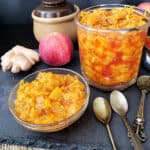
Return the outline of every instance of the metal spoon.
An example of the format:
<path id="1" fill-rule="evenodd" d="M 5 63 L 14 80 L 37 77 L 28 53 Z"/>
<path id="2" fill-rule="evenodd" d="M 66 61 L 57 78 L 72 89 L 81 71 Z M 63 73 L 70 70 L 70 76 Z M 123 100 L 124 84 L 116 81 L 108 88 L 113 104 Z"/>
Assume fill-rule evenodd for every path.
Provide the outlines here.
<path id="1" fill-rule="evenodd" d="M 101 97 L 97 97 L 93 102 L 93 110 L 98 120 L 99 120 L 103 123 L 107 125 L 106 126 L 109 136 L 113 149 L 113 150 L 117 150 L 113 137 L 111 131 L 109 124 L 111 117 L 111 108 L 109 104 L 105 99 Z"/>
<path id="2" fill-rule="evenodd" d="M 126 115 L 126 114 L 128 110 L 128 105 L 126 97 L 120 92 L 118 91 L 113 91 L 110 96 L 110 102 L 112 107 L 115 112 L 121 116 L 124 122 L 125 126 L 126 126 L 131 137 L 131 139 L 133 143 L 134 149 L 137 150 L 144 150 L 143 146 L 142 145 L 136 136 L 134 132 L 131 128 L 127 118 Z"/>
<path id="3" fill-rule="evenodd" d="M 150 90 L 150 76 L 142 75 L 144 76 L 140 76 L 137 81 L 137 85 L 141 91 L 142 94 L 138 110 L 136 117 L 136 118 L 133 125 L 134 129 L 135 132 L 138 138 L 141 142 L 145 142 L 147 138 L 144 132 L 144 106 L 146 93 Z"/>

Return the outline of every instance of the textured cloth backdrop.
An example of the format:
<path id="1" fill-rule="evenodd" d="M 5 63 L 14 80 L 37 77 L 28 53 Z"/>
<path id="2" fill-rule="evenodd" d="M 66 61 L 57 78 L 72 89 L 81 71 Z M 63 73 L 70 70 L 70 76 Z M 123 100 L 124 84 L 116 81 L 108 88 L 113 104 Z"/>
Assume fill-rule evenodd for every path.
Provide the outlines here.
<path id="1" fill-rule="evenodd" d="M 26 147 L 22 146 L 12 145 L 5 144 L 1 144 L 0 146 L 0 150 L 46 150 L 48 149 L 36 148 Z"/>

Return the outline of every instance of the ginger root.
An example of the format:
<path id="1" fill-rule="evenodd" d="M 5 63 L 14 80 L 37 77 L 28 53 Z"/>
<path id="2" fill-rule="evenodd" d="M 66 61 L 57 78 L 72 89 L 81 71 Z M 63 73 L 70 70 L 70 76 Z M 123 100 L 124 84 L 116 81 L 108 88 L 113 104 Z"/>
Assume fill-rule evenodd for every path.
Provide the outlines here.
<path id="1" fill-rule="evenodd" d="M 1 62 L 2 70 L 5 72 L 11 69 L 11 72 L 16 73 L 20 72 L 21 71 L 26 71 L 30 69 L 35 63 L 39 61 L 40 58 L 38 53 L 31 49 L 29 49 L 19 45 L 17 45 L 7 52 L 1 57 Z"/>

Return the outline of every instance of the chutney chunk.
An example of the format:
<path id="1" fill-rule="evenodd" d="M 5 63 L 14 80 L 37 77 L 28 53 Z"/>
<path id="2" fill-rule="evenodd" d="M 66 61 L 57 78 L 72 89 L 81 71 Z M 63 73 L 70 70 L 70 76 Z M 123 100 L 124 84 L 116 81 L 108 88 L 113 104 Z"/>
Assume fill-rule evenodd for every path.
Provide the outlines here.
<path id="1" fill-rule="evenodd" d="M 17 116 L 21 119 L 28 122 L 35 124 L 45 124 L 57 122 L 69 117 L 78 111 L 84 104 L 87 96 L 84 87 L 83 83 L 79 80 L 77 76 L 73 75 L 65 75 L 57 74 L 50 72 L 42 72 L 37 75 L 36 79 L 31 82 L 26 82 L 22 80 L 18 88 L 17 95 L 15 101 L 15 108 Z"/>

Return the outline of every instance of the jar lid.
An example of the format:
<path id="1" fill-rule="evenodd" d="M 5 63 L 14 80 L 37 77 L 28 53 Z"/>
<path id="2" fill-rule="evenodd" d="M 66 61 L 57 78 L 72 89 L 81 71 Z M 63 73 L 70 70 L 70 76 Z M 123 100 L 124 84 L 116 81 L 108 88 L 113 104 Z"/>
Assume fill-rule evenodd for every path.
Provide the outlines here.
<path id="1" fill-rule="evenodd" d="M 38 17 L 45 18 L 54 18 L 61 17 L 74 13 L 76 11 L 74 5 L 69 2 L 68 2 L 65 0 L 42 0 L 42 2 L 34 11 L 34 15 Z"/>

